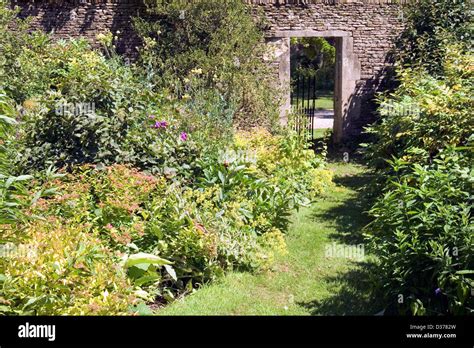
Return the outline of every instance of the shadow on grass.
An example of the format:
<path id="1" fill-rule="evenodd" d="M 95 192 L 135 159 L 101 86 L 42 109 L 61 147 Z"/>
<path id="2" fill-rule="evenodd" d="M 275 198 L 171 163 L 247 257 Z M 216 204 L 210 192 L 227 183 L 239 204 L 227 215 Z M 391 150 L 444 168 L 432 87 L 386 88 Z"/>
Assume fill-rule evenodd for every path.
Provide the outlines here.
<path id="1" fill-rule="evenodd" d="M 333 294 L 329 297 L 320 301 L 316 300 L 299 304 L 310 310 L 312 315 L 374 315 L 383 308 L 381 301 L 376 301 L 371 290 L 372 263 L 363 262 L 352 265 L 350 270 L 326 277 L 325 280 L 333 290 Z M 354 246 L 364 243 L 362 233 L 363 227 L 370 221 L 365 212 L 370 207 L 370 203 L 364 198 L 365 186 L 370 183 L 371 176 L 364 172 L 356 174 L 343 174 L 336 177 L 334 181 L 338 185 L 350 190 L 347 196 L 340 200 L 334 198 L 338 204 L 329 209 L 315 212 L 312 217 L 319 222 L 323 221 L 338 231 L 329 235 L 330 241 Z"/>
<path id="2" fill-rule="evenodd" d="M 370 202 L 364 197 L 365 187 L 370 183 L 371 175 L 364 173 L 352 175 L 338 176 L 333 180 L 337 185 L 349 189 L 353 192 L 349 197 L 342 200 L 340 204 L 328 210 L 314 212 L 312 218 L 320 221 L 324 221 L 334 227 L 337 232 L 328 236 L 335 241 L 352 245 L 363 243 L 362 229 L 369 222 L 369 218 L 366 213 L 370 206 Z"/>
<path id="3" fill-rule="evenodd" d="M 372 265 L 368 263 L 364 263 L 356 265 L 355 268 L 347 272 L 337 274 L 333 276 L 330 276 L 325 279 L 334 294 L 331 296 L 320 301 L 316 300 L 297 303 L 301 306 L 309 310 L 311 315 L 315 315 L 329 316 L 334 315 L 338 316 L 349 315 L 374 315 L 383 309 L 383 304 L 375 299 L 370 289 L 370 272 Z"/>

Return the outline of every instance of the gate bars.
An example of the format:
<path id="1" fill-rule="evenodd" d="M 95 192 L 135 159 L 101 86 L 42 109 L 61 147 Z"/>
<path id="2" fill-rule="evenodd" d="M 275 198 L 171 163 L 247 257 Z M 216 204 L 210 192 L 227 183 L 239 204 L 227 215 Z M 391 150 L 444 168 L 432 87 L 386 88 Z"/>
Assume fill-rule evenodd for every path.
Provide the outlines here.
<path id="1" fill-rule="evenodd" d="M 303 115 L 303 118 L 297 117 L 295 121 L 295 127 L 299 134 L 303 131 L 307 132 L 310 141 L 314 139 L 315 114 L 316 106 L 316 99 L 317 95 L 316 90 L 316 76 L 298 76 L 295 84 L 292 89 L 291 100 L 292 111 L 296 114 Z"/>

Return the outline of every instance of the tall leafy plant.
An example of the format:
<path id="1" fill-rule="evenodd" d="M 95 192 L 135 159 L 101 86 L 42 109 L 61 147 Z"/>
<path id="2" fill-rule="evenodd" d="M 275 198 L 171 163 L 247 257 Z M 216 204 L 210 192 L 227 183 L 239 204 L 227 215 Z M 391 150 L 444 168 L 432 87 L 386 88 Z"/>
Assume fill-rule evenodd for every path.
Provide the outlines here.
<path id="1" fill-rule="evenodd" d="M 446 43 L 444 30 L 449 28 L 451 24 L 443 21 L 460 22 L 455 15 L 465 16 L 457 10 L 466 4 L 462 1 L 419 1 L 419 9 L 411 8 L 413 15 L 409 26 L 421 29 L 411 33 L 412 37 L 401 37 L 408 43 L 415 45 L 412 51 L 408 45 L 401 51 L 400 62 L 407 65 L 398 70 L 400 87 L 390 95 L 381 97 L 380 122 L 368 129 L 377 139 L 368 146 L 369 157 L 376 174 L 378 197 L 370 212 L 373 222 L 367 226 L 367 237 L 374 252 L 378 257 L 375 284 L 387 301 L 388 308 L 397 310 L 403 314 L 422 315 L 473 314 L 473 302 L 469 292 L 473 285 L 474 266 L 472 257 L 474 248 L 471 210 L 473 191 L 472 174 L 472 135 L 474 130 L 472 93 L 473 89 L 473 55 L 467 51 L 463 36 L 456 39 L 457 31 L 453 30 L 450 37 L 454 42 Z"/>
<path id="2" fill-rule="evenodd" d="M 256 21 L 250 12 L 250 8 L 240 1 L 218 1 L 207 0 L 195 2 L 179 2 L 147 1 L 149 18 L 137 18 L 135 25 L 144 42 L 144 46 L 140 53 L 142 61 L 152 79 L 157 83 L 167 87 L 182 96 L 187 94 L 193 78 L 199 81 L 199 88 L 216 90 L 229 105 L 234 105 L 233 120 L 238 119 L 240 127 L 264 123 L 270 125 L 278 119 L 278 92 L 271 86 L 272 81 L 267 66 L 262 59 L 266 52 L 260 21 Z M 190 95 L 191 99 L 199 97 L 199 93 Z"/>
<path id="3" fill-rule="evenodd" d="M 4 224 L 8 224 L 22 217 L 21 210 L 24 204 L 23 196 L 27 195 L 27 191 L 23 183 L 26 180 L 32 179 L 29 175 L 13 176 L 11 168 L 14 153 L 13 149 L 15 128 L 18 124 L 14 117 L 15 111 L 12 103 L 4 93 L 0 91 L 0 225 Z"/>

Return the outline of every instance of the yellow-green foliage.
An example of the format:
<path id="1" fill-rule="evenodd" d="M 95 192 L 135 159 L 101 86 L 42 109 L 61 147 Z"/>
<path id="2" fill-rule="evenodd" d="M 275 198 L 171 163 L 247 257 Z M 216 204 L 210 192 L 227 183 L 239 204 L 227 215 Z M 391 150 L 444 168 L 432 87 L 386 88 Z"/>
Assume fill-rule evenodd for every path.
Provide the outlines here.
<path id="1" fill-rule="evenodd" d="M 118 258 L 105 246 L 96 233 L 90 229 L 90 225 L 73 224 L 69 221 L 54 217 L 29 222 L 22 230 L 20 239 L 18 230 L 14 228 L 4 231 L 2 237 L 6 240 L 14 240 L 17 250 L 0 259 L 0 266 L 4 273 L 0 295 L 0 311 L 9 314 L 63 315 L 110 315 L 126 313 L 128 306 L 134 302 L 130 285 L 123 270 L 116 262 Z"/>
<path id="2" fill-rule="evenodd" d="M 266 268 L 272 265 L 278 255 L 284 255 L 288 254 L 287 244 L 285 240 L 284 235 L 279 229 L 274 228 L 259 237 L 258 243 L 262 251 L 259 255 L 262 268 Z"/>
<path id="3" fill-rule="evenodd" d="M 369 145 L 368 152 L 374 164 L 378 167 L 387 167 L 386 159 L 399 158 L 411 163 L 419 163 L 424 160 L 417 149 L 426 150 L 431 157 L 436 155 L 440 150 L 448 146 L 464 145 L 473 132 L 474 124 L 472 113 L 474 102 L 472 98 L 474 87 L 474 55 L 464 53 L 456 44 L 445 47 L 446 55 L 444 61 L 442 78 L 434 78 L 423 70 L 408 68 L 402 69 L 398 72 L 400 83 L 399 88 L 393 93 L 387 96 L 381 96 L 379 112 L 382 116 L 381 122 L 370 127 L 369 131 L 374 134 L 378 141 Z"/>
<path id="4" fill-rule="evenodd" d="M 273 182 L 278 183 L 285 181 L 289 182 L 293 180 L 291 184 L 295 186 L 296 190 L 307 195 L 309 198 L 313 199 L 324 191 L 332 182 L 332 172 L 324 168 L 324 161 L 322 157 L 318 157 L 312 150 L 306 148 L 304 140 L 293 132 L 289 131 L 281 135 L 274 135 L 264 128 L 257 128 L 250 131 L 238 131 L 235 137 L 235 147 L 239 150 L 245 151 L 251 155 L 254 154 L 256 159 L 254 169 L 261 172 Z"/>

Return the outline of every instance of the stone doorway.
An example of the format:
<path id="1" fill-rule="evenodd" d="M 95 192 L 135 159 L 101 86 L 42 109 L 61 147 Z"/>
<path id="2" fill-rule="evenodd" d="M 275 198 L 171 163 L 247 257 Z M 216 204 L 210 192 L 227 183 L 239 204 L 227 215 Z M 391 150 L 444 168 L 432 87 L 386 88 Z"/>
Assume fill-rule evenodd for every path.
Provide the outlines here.
<path id="1" fill-rule="evenodd" d="M 281 123 L 286 124 L 288 120 L 288 114 L 291 110 L 291 92 L 290 85 L 291 81 L 290 42 L 290 38 L 313 37 L 318 37 L 333 38 L 336 49 L 335 77 L 334 96 L 334 112 L 333 139 L 335 143 L 340 143 L 349 136 L 348 132 L 350 128 L 351 118 L 358 118 L 360 111 L 360 106 L 353 97 L 355 93 L 357 80 L 360 80 L 360 64 L 358 59 L 353 50 L 353 40 L 350 32 L 338 31 L 287 30 L 275 32 L 275 35 L 271 42 L 278 45 L 279 49 L 278 59 L 279 71 L 279 79 L 285 93 L 285 97 L 281 110 Z"/>
<path id="2" fill-rule="evenodd" d="M 291 56 L 290 60 L 291 68 L 291 107 L 293 113 L 297 113 L 303 116 L 296 125 L 297 129 L 300 131 L 306 130 L 311 141 L 323 134 L 319 130 L 333 129 L 334 117 L 335 63 L 336 56 L 335 41 L 333 38 L 314 37 L 305 37 L 303 38 L 291 38 Z"/>

